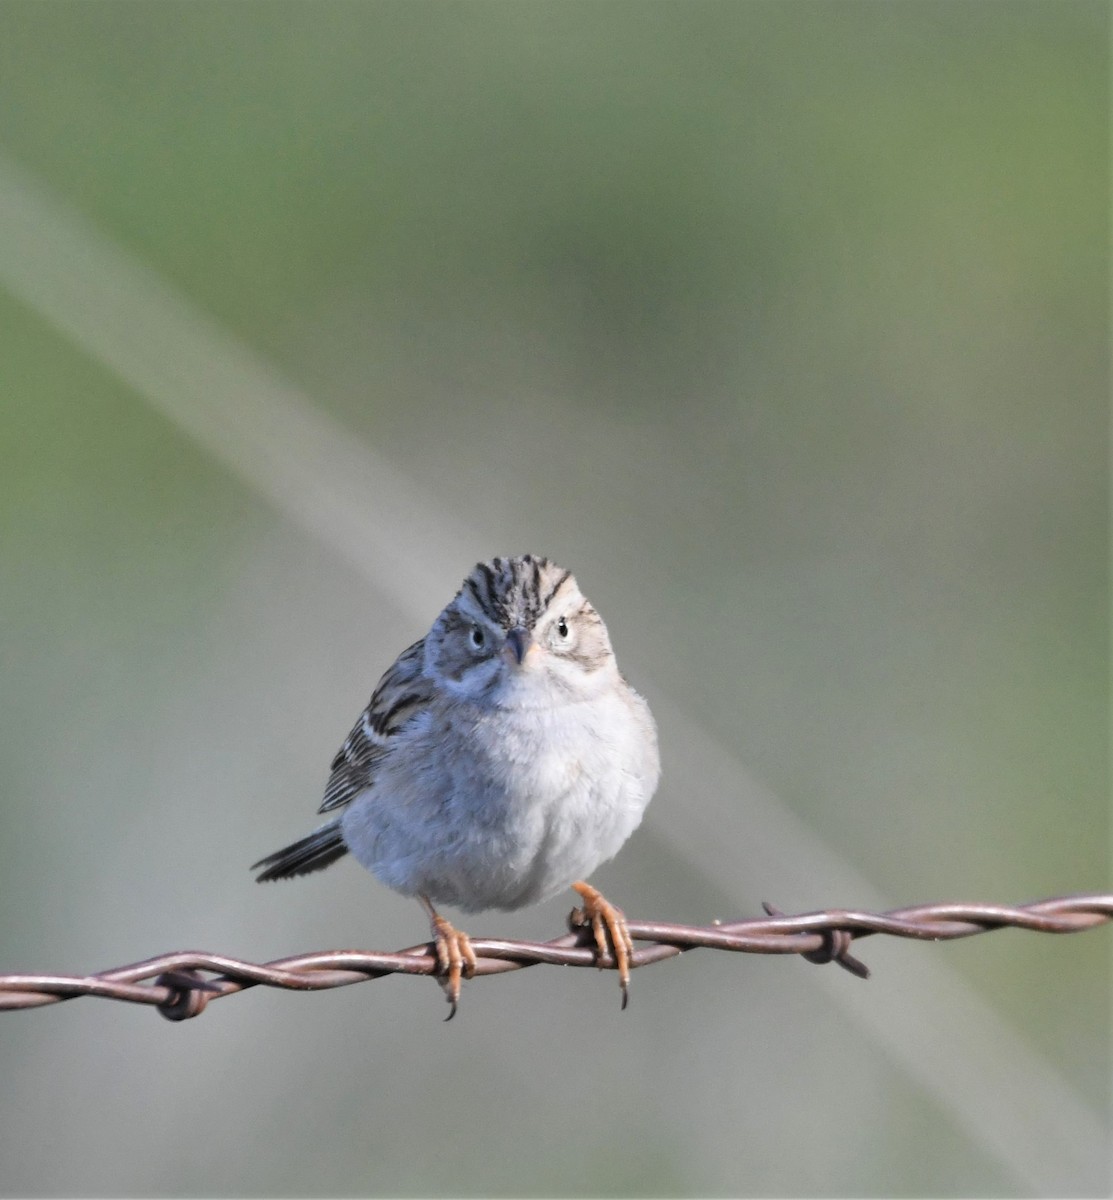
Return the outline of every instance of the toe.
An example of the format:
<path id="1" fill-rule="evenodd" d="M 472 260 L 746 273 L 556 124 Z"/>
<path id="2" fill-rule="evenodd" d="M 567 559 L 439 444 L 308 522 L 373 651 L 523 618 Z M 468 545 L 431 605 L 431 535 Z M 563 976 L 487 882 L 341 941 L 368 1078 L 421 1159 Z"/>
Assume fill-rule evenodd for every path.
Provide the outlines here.
<path id="1" fill-rule="evenodd" d="M 459 949 L 463 963 L 464 976 L 469 979 L 474 975 L 477 965 L 477 958 L 468 935 L 458 932 Z"/>
<path id="2" fill-rule="evenodd" d="M 447 919 L 435 913 L 431 918 L 431 927 L 437 954 L 438 972 L 451 1010 L 446 1020 L 450 1020 L 456 1013 L 461 990 L 462 978 L 472 976 L 478 963 L 468 936 L 456 930 Z"/>
<path id="3" fill-rule="evenodd" d="M 630 963 L 634 950 L 633 944 L 623 912 L 604 898 L 598 890 L 583 882 L 578 882 L 571 885 L 584 901 L 583 915 L 585 923 L 590 922 L 596 943 L 598 959 L 605 958 L 609 952 L 613 955 L 622 994 L 622 1009 L 627 1006 Z"/>

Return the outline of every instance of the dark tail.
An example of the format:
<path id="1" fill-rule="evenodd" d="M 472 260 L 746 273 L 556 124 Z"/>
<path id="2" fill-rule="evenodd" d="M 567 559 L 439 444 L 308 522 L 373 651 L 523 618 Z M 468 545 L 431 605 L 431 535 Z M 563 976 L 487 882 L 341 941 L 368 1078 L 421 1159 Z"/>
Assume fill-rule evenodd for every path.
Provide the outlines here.
<path id="1" fill-rule="evenodd" d="M 265 868 L 257 877 L 256 882 L 264 882 L 301 875 L 325 868 L 346 854 L 347 848 L 343 841 L 338 822 L 333 822 L 318 829 L 296 842 L 269 855 L 253 865 L 251 869 Z"/>

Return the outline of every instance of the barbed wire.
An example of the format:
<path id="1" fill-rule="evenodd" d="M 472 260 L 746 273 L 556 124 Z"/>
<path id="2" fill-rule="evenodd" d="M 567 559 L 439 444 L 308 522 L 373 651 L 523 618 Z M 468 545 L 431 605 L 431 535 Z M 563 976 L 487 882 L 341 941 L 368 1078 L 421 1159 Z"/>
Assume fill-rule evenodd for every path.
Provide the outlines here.
<path id="1" fill-rule="evenodd" d="M 980 903 L 937 903 L 875 913 L 850 910 L 832 910 L 787 916 L 765 903 L 766 917 L 700 927 L 652 921 L 626 921 L 633 940 L 649 943 L 636 949 L 629 965 L 637 969 L 697 948 L 761 954 L 797 954 L 814 963 L 834 962 L 861 978 L 869 977 L 868 967 L 848 952 L 853 941 L 879 934 L 929 941 L 953 940 L 1008 927 L 1048 933 L 1077 933 L 1113 920 L 1113 894 L 1081 894 L 1010 906 Z M 0 974 L 0 1010 L 36 1008 L 85 995 L 153 1006 L 167 1019 L 178 1021 L 199 1015 L 210 1001 L 258 986 L 317 992 L 393 975 L 437 975 L 435 946 L 425 943 L 394 952 L 344 950 L 309 953 L 258 964 L 208 952 L 178 951 L 92 975 Z M 546 943 L 484 938 L 470 941 L 478 960 L 474 976 L 499 974 L 541 964 L 581 967 L 615 968 L 614 955 L 598 956 L 590 929 L 580 928 Z"/>

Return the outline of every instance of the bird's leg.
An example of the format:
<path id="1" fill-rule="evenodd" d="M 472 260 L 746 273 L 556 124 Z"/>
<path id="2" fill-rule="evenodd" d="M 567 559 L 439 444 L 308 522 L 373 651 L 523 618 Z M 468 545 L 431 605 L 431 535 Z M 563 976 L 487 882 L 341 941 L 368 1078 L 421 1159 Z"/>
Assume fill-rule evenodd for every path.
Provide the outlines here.
<path id="1" fill-rule="evenodd" d="M 623 912 L 612 904 L 596 889 L 585 882 L 580 881 L 570 885 L 583 899 L 583 908 L 574 910 L 570 919 L 572 924 L 580 926 L 591 926 L 596 944 L 597 957 L 601 959 L 607 956 L 609 940 L 619 978 L 622 995 L 622 1010 L 627 1007 L 630 960 L 634 953 L 634 947 Z"/>
<path id="2" fill-rule="evenodd" d="M 455 1016 L 460 995 L 462 977 L 470 978 L 474 972 L 477 960 L 467 935 L 455 929 L 449 921 L 438 913 L 427 896 L 419 894 L 417 898 L 429 916 L 432 934 L 435 945 L 441 982 L 451 1009 L 446 1021 Z"/>

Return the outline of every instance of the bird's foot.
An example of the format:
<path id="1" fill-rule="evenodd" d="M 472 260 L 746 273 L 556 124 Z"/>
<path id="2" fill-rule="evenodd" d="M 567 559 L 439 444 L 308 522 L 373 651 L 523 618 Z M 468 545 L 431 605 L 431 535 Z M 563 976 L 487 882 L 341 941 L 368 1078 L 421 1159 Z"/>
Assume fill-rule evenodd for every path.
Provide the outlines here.
<path id="1" fill-rule="evenodd" d="M 471 978 L 476 968 L 477 959 L 467 935 L 457 930 L 446 918 L 433 911 L 430 916 L 431 928 L 435 946 L 441 985 L 451 1006 L 451 1010 L 446 1020 L 450 1020 L 455 1016 L 460 995 L 462 977 Z"/>
<path id="2" fill-rule="evenodd" d="M 572 910 L 569 922 L 571 927 L 591 927 L 595 938 L 597 959 L 603 959 L 612 954 L 619 978 L 622 995 L 621 1009 L 625 1009 L 628 1001 L 628 989 L 630 970 L 630 961 L 634 953 L 634 948 L 624 915 L 621 910 L 609 902 L 597 889 L 582 881 L 571 884 L 573 889 L 583 898 L 583 907 Z"/>

